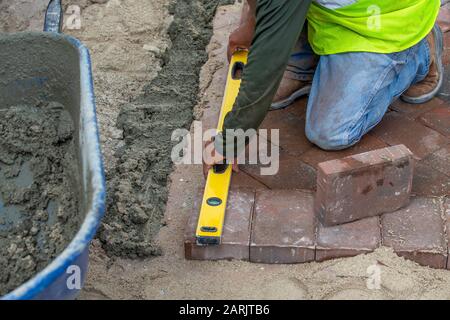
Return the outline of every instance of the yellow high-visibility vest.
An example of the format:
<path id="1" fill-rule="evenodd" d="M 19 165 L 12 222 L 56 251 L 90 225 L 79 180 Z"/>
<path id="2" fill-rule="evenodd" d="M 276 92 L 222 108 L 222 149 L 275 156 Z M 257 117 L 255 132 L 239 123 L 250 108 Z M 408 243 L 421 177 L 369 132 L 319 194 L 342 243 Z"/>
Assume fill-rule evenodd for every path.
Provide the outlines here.
<path id="1" fill-rule="evenodd" d="M 423 39 L 432 30 L 440 8 L 440 0 L 316 0 L 312 3 L 307 17 L 308 21 L 308 35 L 309 41 L 315 53 L 320 55 L 324 55 L 348 52 L 364 52 L 387 53 L 399 52 L 413 46 Z"/>

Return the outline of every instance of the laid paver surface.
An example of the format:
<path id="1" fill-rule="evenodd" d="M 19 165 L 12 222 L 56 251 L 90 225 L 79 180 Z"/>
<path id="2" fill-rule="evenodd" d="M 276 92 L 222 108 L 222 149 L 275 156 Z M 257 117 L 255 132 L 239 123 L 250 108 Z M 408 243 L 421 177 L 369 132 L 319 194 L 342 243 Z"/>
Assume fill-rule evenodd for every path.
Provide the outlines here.
<path id="1" fill-rule="evenodd" d="M 300 99 L 284 110 L 270 112 L 261 127 L 265 129 L 279 129 L 280 141 L 272 141 L 268 134 L 269 143 L 280 146 L 279 170 L 277 175 L 261 175 L 259 164 L 241 165 L 241 172 L 233 175 L 232 188 L 245 187 L 254 192 L 254 203 L 245 207 L 246 213 L 251 206 L 248 252 L 234 258 L 266 263 L 297 263 L 315 260 L 320 261 L 370 252 L 380 246 L 392 247 L 399 255 L 424 265 L 436 268 L 450 268 L 448 259 L 450 235 L 450 28 L 447 19 L 450 11 L 442 11 L 440 23 L 444 30 L 444 61 L 445 65 L 444 84 L 437 97 L 425 104 L 411 105 L 398 100 L 393 102 L 383 120 L 356 145 L 345 150 L 333 152 L 321 150 L 308 141 L 304 132 L 307 98 Z M 319 222 L 313 210 L 313 196 L 317 188 L 316 179 L 320 163 L 400 144 L 404 145 L 412 152 L 414 160 L 411 203 L 397 211 L 327 228 Z M 214 120 L 216 110 L 208 115 L 210 126 L 215 126 Z M 188 232 L 186 239 L 194 235 Z"/>
<path id="2" fill-rule="evenodd" d="M 400 99 L 397 100 L 392 103 L 389 109 L 397 112 L 410 119 L 414 120 L 423 114 L 434 109 L 443 105 L 445 106 L 445 102 L 444 100 L 437 98 L 422 104 L 410 104 L 405 102 Z"/>
<path id="3" fill-rule="evenodd" d="M 436 151 L 450 143 L 450 139 L 449 139 L 438 132 L 425 126 L 418 121 L 412 120 L 403 114 L 394 111 L 386 114 L 380 124 L 379 124 L 370 132 L 389 145 L 393 146 L 394 145 L 403 144 L 413 152 L 415 158 L 419 160 Z"/>
<path id="4" fill-rule="evenodd" d="M 316 226 L 313 208 L 313 195 L 311 192 L 298 190 L 277 190 L 275 191 L 265 191 L 257 193 L 256 198 L 252 227 L 250 245 L 250 261 L 261 263 L 299 263 L 313 261 L 315 256 L 315 232 Z"/>
<path id="5" fill-rule="evenodd" d="M 195 235 L 200 207 L 203 193 L 200 189 L 197 193 L 194 208 L 189 219 L 185 233 L 185 256 L 187 259 L 206 260 L 236 259 L 241 260 L 249 260 L 249 251 L 251 224 L 255 193 L 253 190 L 244 188 L 230 190 L 228 204 L 224 224 L 223 234 L 220 246 L 200 246 L 196 244 Z"/>
<path id="6" fill-rule="evenodd" d="M 382 241 L 384 245 L 391 247 L 400 255 L 413 260 L 421 264 L 436 268 L 445 268 L 447 261 L 447 237 L 445 233 L 445 220 L 441 200 L 436 198 L 424 198 L 420 197 L 412 199 L 410 206 L 393 213 L 383 215 L 381 219 L 382 233 Z"/>
<path id="7" fill-rule="evenodd" d="M 305 118 L 294 114 L 285 109 L 269 112 L 262 124 L 261 123 L 260 129 L 279 129 L 279 144 L 275 143 L 281 147 L 281 149 L 291 155 L 298 156 L 304 153 L 313 146 L 306 137 L 304 133 L 305 131 Z M 274 143 L 269 135 L 268 140 Z"/>
<path id="8" fill-rule="evenodd" d="M 311 166 L 305 163 L 295 156 L 288 154 L 281 149 L 279 160 L 273 164 L 279 167 L 277 175 L 263 175 L 258 165 L 242 165 L 241 170 L 265 185 L 270 189 L 276 190 L 277 189 L 300 189 L 315 190 L 316 186 L 316 170 Z"/>
<path id="9" fill-rule="evenodd" d="M 357 255 L 363 253 L 371 252 L 380 246 L 381 242 L 381 233 L 379 217 L 371 217 L 337 226 L 325 227 L 319 223 L 317 231 L 316 250 L 316 261 L 322 261 L 331 259 Z"/>
<path id="10" fill-rule="evenodd" d="M 360 142 L 353 146 L 347 149 L 338 151 L 328 151 L 322 150 L 318 148 L 312 148 L 303 154 L 300 158 L 301 160 L 317 169 L 319 163 L 327 161 L 332 160 L 343 158 L 348 156 L 386 147 L 389 146 L 381 140 L 370 134 L 367 134 L 362 138 Z"/>

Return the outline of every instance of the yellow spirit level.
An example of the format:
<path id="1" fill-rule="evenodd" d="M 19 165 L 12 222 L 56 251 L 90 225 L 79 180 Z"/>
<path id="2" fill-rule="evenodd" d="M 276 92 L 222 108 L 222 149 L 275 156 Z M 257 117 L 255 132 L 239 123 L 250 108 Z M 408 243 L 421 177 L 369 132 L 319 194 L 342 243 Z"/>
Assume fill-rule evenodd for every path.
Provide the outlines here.
<path id="1" fill-rule="evenodd" d="M 231 183 L 232 166 L 228 164 L 217 165 L 210 169 L 208 174 L 196 231 L 196 235 L 197 243 L 201 245 L 216 244 L 220 244 L 221 239 L 230 183 Z M 231 111 L 240 88 L 242 71 L 247 61 L 247 51 L 237 51 L 232 57 L 228 73 L 226 86 L 217 128 L 218 132 L 222 131 L 224 119 L 227 113 Z"/>

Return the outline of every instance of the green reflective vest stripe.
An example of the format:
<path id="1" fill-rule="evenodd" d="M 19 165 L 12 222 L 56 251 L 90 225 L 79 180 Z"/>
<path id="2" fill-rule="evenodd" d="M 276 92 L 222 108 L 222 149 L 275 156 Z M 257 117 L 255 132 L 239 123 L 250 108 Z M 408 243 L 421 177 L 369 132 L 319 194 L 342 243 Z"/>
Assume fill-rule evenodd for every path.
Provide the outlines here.
<path id="1" fill-rule="evenodd" d="M 347 52 L 365 52 L 388 53 L 398 52 L 411 47 L 424 38 L 432 29 L 440 9 L 440 0 L 360 0 L 355 3 L 334 9 L 328 8 L 317 3 L 313 2 L 308 13 L 308 35 L 309 41 L 315 53 L 321 55 L 333 54 Z"/>

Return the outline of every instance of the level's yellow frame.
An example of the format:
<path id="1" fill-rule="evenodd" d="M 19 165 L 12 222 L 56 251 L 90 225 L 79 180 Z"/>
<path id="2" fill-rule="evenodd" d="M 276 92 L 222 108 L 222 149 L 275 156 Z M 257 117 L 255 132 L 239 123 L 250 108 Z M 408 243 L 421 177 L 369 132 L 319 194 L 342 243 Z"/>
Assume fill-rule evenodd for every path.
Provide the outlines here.
<path id="1" fill-rule="evenodd" d="M 223 173 L 217 173 L 212 169 L 209 170 L 204 193 L 196 231 L 196 235 L 197 243 L 202 245 L 211 244 L 220 244 L 222 235 L 224 221 L 228 195 L 232 172 L 232 166 L 228 165 L 226 169 Z M 238 51 L 233 54 L 229 67 L 226 86 L 217 128 L 218 132 L 222 131 L 224 119 L 227 113 L 231 111 L 239 91 L 241 82 L 240 77 L 235 79 L 234 74 L 237 66 L 246 64 L 248 51 Z"/>

